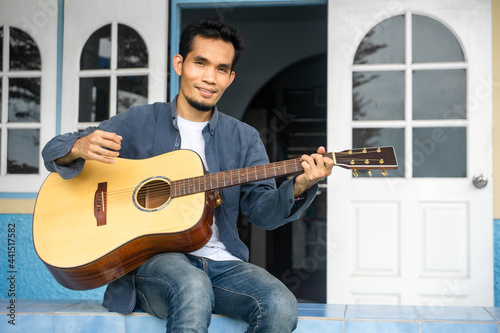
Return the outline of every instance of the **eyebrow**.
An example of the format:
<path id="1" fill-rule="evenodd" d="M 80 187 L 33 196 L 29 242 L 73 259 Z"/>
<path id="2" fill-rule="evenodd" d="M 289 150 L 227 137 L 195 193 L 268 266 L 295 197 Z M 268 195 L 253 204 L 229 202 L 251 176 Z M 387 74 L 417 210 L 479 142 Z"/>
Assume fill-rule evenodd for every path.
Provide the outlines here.
<path id="1" fill-rule="evenodd" d="M 194 59 L 194 61 L 200 61 L 208 63 L 210 63 L 210 62 L 206 57 L 200 56 L 195 56 Z M 222 63 L 215 67 L 221 67 L 225 68 L 229 70 L 231 70 L 231 64 Z"/>

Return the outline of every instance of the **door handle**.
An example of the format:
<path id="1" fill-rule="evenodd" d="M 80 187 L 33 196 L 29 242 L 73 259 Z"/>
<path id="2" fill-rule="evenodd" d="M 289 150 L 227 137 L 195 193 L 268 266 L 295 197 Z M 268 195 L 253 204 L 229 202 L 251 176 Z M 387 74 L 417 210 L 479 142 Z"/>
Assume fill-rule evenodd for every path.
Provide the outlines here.
<path id="1" fill-rule="evenodd" d="M 479 176 L 475 176 L 472 181 L 475 187 L 479 189 L 481 189 L 487 186 L 488 180 L 488 179 L 481 174 Z"/>

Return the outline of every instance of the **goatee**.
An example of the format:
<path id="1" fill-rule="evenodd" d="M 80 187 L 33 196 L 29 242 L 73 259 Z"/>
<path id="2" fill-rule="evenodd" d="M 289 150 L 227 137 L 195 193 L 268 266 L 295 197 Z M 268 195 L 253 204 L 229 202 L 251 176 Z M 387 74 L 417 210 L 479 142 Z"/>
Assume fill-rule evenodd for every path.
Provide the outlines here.
<path id="1" fill-rule="evenodd" d="M 186 99 L 190 106 L 194 108 L 199 111 L 204 112 L 212 111 L 215 105 L 207 103 L 204 103 L 193 99 L 189 97 L 186 97 Z"/>

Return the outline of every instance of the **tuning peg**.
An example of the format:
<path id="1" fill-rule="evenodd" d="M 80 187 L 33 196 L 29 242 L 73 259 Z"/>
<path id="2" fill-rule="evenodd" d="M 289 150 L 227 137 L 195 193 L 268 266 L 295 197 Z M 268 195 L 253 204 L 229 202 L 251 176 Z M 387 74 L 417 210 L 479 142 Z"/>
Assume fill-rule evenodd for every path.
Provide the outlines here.
<path id="1" fill-rule="evenodd" d="M 371 178 L 372 176 L 372 174 L 371 169 L 368 169 L 368 173 Z"/>
<path id="2" fill-rule="evenodd" d="M 354 177 L 358 177 L 358 173 L 357 173 L 356 169 L 352 169 L 354 170 L 352 172 Z"/>
<path id="3" fill-rule="evenodd" d="M 389 175 L 388 174 L 386 170 L 384 169 L 383 168 L 381 174 L 385 176 Z"/>

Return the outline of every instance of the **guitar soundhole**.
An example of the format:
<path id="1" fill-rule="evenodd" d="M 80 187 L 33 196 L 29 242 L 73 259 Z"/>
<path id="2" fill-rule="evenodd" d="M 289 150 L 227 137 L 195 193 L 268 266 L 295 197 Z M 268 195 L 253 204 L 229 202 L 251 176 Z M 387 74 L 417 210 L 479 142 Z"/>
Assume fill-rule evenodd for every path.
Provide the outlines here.
<path id="1" fill-rule="evenodd" d="M 155 178 L 153 179 L 149 179 L 145 181 L 140 185 L 136 191 L 135 198 L 135 203 L 138 208 L 142 210 L 151 211 L 155 211 L 163 208 L 171 199 L 170 194 L 170 185 L 167 179 L 161 178 Z"/>

